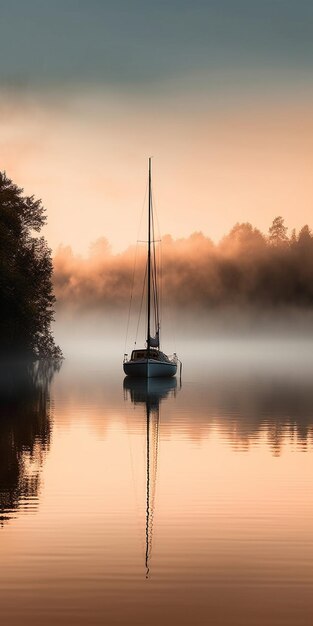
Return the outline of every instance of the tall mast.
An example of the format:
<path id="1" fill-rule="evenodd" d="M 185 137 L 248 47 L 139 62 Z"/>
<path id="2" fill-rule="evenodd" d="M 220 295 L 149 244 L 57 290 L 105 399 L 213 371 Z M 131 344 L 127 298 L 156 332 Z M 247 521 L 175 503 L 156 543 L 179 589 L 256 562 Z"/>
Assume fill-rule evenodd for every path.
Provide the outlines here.
<path id="1" fill-rule="evenodd" d="M 147 297 L 147 345 L 148 357 L 149 359 L 150 347 L 150 327 L 151 305 L 151 212 L 152 208 L 151 180 L 151 156 L 149 159 L 149 172 L 148 205 L 148 251 L 147 276 L 148 280 Z"/>

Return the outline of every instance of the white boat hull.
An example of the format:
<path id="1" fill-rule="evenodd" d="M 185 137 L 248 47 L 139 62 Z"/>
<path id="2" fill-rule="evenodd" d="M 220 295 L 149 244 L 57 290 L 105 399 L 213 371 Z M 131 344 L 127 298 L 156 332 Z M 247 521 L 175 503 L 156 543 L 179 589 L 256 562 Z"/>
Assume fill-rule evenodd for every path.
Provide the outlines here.
<path id="1" fill-rule="evenodd" d="M 175 376 L 177 370 L 177 366 L 176 362 L 170 361 L 158 361 L 151 359 L 141 359 L 143 360 L 129 361 L 124 361 L 123 368 L 126 375 L 141 378 L 151 378 L 168 377 Z"/>

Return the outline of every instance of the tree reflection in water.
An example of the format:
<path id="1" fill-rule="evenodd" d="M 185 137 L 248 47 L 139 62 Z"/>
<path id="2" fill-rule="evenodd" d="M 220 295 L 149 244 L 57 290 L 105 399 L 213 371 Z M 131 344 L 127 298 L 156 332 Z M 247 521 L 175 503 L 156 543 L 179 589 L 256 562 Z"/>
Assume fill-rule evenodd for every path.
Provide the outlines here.
<path id="1" fill-rule="evenodd" d="M 46 363 L 26 364 L 22 363 L 8 364 L 3 362 L 0 366 L 0 524 L 14 517 L 14 513 L 21 507 L 30 510 L 36 506 L 40 482 L 40 473 L 42 464 L 50 443 L 51 421 L 49 395 L 49 388 L 54 373 L 59 367 Z"/>
<path id="2" fill-rule="evenodd" d="M 248 450 L 251 445 L 259 443 L 261 438 L 268 444 L 275 456 L 280 456 L 284 442 L 289 441 L 304 450 L 313 443 L 313 390 L 310 377 L 293 376 L 281 378 L 270 371 L 268 375 L 255 374 L 233 377 L 216 378 L 208 384 L 207 389 L 208 406 L 201 413 L 201 422 L 207 420 L 207 414 L 214 415 L 214 424 L 225 439 L 231 444 L 234 449 Z"/>

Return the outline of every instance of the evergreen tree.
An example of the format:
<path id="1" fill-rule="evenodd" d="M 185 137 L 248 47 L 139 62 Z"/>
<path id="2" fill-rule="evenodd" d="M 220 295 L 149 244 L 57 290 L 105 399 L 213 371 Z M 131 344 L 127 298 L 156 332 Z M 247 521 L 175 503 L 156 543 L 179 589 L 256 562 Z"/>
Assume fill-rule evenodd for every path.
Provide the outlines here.
<path id="1" fill-rule="evenodd" d="M 287 232 L 288 228 L 284 224 L 284 218 L 279 216 L 274 219 L 270 228 L 269 229 L 269 243 L 274 246 L 278 247 L 279 246 L 286 245 L 288 242 Z"/>
<path id="2" fill-rule="evenodd" d="M 51 323 L 53 319 L 55 299 L 52 286 L 52 265 L 51 252 L 43 236 L 37 236 L 46 220 L 44 208 L 40 200 L 36 200 L 33 196 L 23 196 L 23 190 L 17 187 L 5 174 L 0 172 L 0 355 L 5 356 L 17 353 L 33 358 L 61 358 L 61 350 L 55 345 L 51 330 Z"/>
<path id="3" fill-rule="evenodd" d="M 312 249 L 313 245 L 313 238 L 312 233 L 308 225 L 304 225 L 301 229 L 298 236 L 298 245 L 304 248 Z"/>

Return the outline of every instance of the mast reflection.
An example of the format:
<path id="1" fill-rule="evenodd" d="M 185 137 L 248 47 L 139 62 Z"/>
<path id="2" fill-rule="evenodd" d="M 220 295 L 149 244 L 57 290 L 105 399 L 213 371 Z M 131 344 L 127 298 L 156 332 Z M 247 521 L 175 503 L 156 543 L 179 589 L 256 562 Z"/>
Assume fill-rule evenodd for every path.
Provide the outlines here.
<path id="1" fill-rule="evenodd" d="M 130 395 L 131 402 L 135 405 L 145 405 L 146 413 L 146 513 L 145 536 L 145 558 L 146 578 L 149 579 L 151 553 L 152 553 L 153 524 L 157 473 L 158 454 L 159 438 L 160 406 L 161 402 L 172 395 L 176 395 L 177 387 L 177 378 L 162 378 L 138 379 L 127 377 L 123 381 L 123 386 L 126 398 Z"/>

